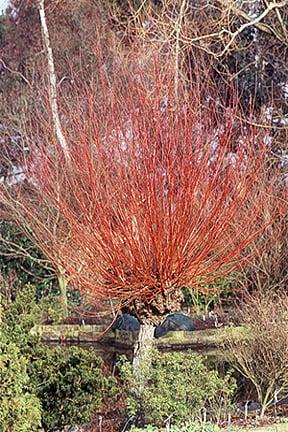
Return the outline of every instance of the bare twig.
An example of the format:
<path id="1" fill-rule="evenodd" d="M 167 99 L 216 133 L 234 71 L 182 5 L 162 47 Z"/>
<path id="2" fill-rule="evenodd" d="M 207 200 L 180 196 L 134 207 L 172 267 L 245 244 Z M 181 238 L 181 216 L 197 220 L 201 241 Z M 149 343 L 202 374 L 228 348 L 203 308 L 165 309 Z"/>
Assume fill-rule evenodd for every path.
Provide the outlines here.
<path id="1" fill-rule="evenodd" d="M 29 81 L 21 72 L 14 70 L 7 66 L 7 65 L 2 58 L 1 60 L 0 58 L 0 62 L 4 69 L 5 69 L 9 72 L 13 74 L 18 75 L 30 88 L 32 87 L 30 82 Z"/>
<path id="2" fill-rule="evenodd" d="M 287 6 L 288 2 L 287 0 L 285 0 L 279 3 L 275 3 L 273 2 L 268 4 L 267 7 L 264 12 L 258 16 L 254 19 L 240 26 L 238 30 L 233 33 L 231 38 L 224 48 L 220 53 L 216 55 L 217 58 L 222 57 L 229 49 L 234 42 L 237 37 L 238 36 L 246 29 L 259 23 L 274 9 L 276 8 L 278 9 L 282 7 Z"/>

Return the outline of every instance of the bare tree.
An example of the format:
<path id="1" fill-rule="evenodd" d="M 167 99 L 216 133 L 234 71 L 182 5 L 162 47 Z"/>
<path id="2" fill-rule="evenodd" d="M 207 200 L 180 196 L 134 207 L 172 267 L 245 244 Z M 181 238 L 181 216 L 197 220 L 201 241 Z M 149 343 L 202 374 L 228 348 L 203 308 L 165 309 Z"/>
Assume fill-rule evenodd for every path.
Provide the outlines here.
<path id="1" fill-rule="evenodd" d="M 252 383 L 257 393 L 258 400 L 261 405 L 260 417 L 263 418 L 268 407 L 271 406 L 287 396 L 288 392 L 288 374 L 286 365 L 288 361 L 288 324 L 287 319 L 288 301 L 287 294 L 269 292 L 265 294 L 259 293 L 255 296 L 250 298 L 247 302 L 239 311 L 239 315 L 240 319 L 246 327 L 248 332 L 243 339 L 235 335 L 232 328 L 227 334 L 227 338 L 224 346 L 225 354 L 229 359 L 233 367 L 237 370 Z"/>

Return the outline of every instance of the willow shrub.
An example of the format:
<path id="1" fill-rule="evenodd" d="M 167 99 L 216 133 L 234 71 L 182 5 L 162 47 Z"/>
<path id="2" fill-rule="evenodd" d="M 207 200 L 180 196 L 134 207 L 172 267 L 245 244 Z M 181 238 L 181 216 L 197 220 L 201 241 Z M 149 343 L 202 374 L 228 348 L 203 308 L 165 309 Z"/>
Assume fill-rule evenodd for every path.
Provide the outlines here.
<path id="1" fill-rule="evenodd" d="M 160 353 L 156 350 L 153 350 L 152 366 L 144 363 L 140 364 L 141 374 L 134 370 L 130 363 L 123 359 L 119 362 L 120 372 L 127 395 L 126 402 L 129 416 L 133 416 L 136 424 L 150 423 L 156 425 L 162 425 L 167 418 L 171 418 L 171 423 L 175 425 L 182 425 L 188 418 L 192 421 L 201 418 L 204 410 L 209 418 L 218 421 L 233 409 L 232 399 L 236 386 L 235 381 L 228 372 L 227 376 L 221 377 L 216 370 L 209 370 L 200 356 L 192 353 Z M 136 390 L 142 388 L 141 392 Z"/>

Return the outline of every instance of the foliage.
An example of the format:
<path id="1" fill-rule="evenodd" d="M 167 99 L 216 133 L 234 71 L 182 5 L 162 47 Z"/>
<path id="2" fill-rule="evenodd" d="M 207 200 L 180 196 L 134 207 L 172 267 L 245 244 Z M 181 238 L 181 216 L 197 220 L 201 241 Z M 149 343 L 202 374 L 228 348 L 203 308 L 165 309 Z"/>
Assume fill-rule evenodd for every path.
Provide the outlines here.
<path id="1" fill-rule="evenodd" d="M 0 44 L 4 38 L 5 34 L 8 30 L 9 26 L 8 28 L 7 16 L 6 18 L 5 15 L 0 15 Z"/>
<path id="2" fill-rule="evenodd" d="M 3 310 L 2 323 L 2 329 L 9 336 L 9 340 L 18 346 L 22 353 L 26 354 L 28 348 L 39 343 L 39 337 L 31 335 L 30 331 L 37 323 L 41 322 L 43 312 L 40 304 L 35 302 L 35 289 L 32 285 L 28 284 L 18 291 L 17 295 L 14 301 L 3 298 L 2 303 Z"/>
<path id="3" fill-rule="evenodd" d="M 0 219 L 0 273 L 1 277 L 0 284 L 0 292 L 6 297 L 13 299 L 20 286 L 31 284 L 36 287 L 35 295 L 37 300 L 41 300 L 42 308 L 47 305 L 46 312 L 48 320 L 60 320 L 63 315 L 63 304 L 67 301 L 69 305 L 78 306 L 81 302 L 81 297 L 77 290 L 67 288 L 67 292 L 62 293 L 60 289 L 60 276 L 58 271 L 56 276 L 55 270 L 41 252 L 39 248 L 29 239 L 29 229 L 25 236 L 15 224 Z M 61 300 L 58 300 L 58 295 Z"/>
<path id="4" fill-rule="evenodd" d="M 190 353 L 166 353 L 162 354 L 153 349 L 152 356 L 152 366 L 147 362 L 140 360 L 139 370 L 141 370 L 141 375 L 126 361 L 122 359 L 120 363 L 120 371 L 127 394 L 127 408 L 129 415 L 135 416 L 137 421 L 158 424 L 162 423 L 171 416 L 173 424 L 179 425 L 189 418 L 192 420 L 201 417 L 201 411 L 205 408 L 211 419 L 218 420 L 227 415 L 227 411 L 232 410 L 232 398 L 235 388 L 235 382 L 229 373 L 223 378 L 214 370 L 208 370 L 200 356 Z"/>
<path id="5" fill-rule="evenodd" d="M 100 358 L 95 354 L 95 350 L 83 349 L 72 347 L 66 350 L 61 348 L 49 349 L 43 346 L 32 353 L 31 362 L 28 370 L 32 387 L 41 402 L 43 412 L 42 415 L 42 423 L 47 431 L 53 430 L 55 428 L 61 428 L 68 424 L 73 425 L 86 422 L 90 419 L 92 411 L 101 407 L 103 402 L 109 399 L 111 404 L 117 395 L 116 382 L 114 378 L 104 376 L 101 368 L 103 363 Z"/>
<path id="6" fill-rule="evenodd" d="M 37 247 L 24 235 L 23 235 L 15 225 L 4 220 L 0 220 L 0 272 L 5 279 L 13 276 L 15 289 L 28 283 L 34 284 L 37 288 L 37 298 L 53 293 L 57 294 L 58 290 L 57 283 L 57 279 L 53 269 Z"/>
<path id="7" fill-rule="evenodd" d="M 14 302 L 8 301 L 2 303 L 2 329 L 4 336 L 6 335 L 20 357 L 19 366 L 23 363 L 25 367 L 26 387 L 33 396 L 41 405 L 42 425 L 49 431 L 56 427 L 63 427 L 67 424 L 73 424 L 89 420 L 92 410 L 99 407 L 108 399 L 111 403 L 117 395 L 116 382 L 114 378 L 105 376 L 101 359 L 96 355 L 96 351 L 76 348 L 66 349 L 58 348 L 52 349 L 42 344 L 38 336 L 31 333 L 31 329 L 47 315 L 47 304 L 43 309 L 41 303 L 35 303 L 35 289 L 30 285 L 26 285 L 18 293 Z"/>
<path id="8" fill-rule="evenodd" d="M 236 297 L 235 281 L 236 275 L 232 274 L 215 280 L 213 283 L 207 284 L 205 291 L 200 291 L 196 288 L 184 287 L 182 288 L 185 302 L 193 306 L 195 314 L 199 315 L 202 313 L 207 314 L 211 306 L 215 306 L 220 303 L 228 301 Z"/>
<path id="9" fill-rule="evenodd" d="M 15 344 L 10 342 L 1 333 L 0 350 L 0 428 L 1 432 L 32 432 L 38 430 L 41 418 L 41 409 L 39 399 L 29 391 L 29 378 L 27 370 L 27 359 L 21 353 L 19 349 Z"/>
<path id="10" fill-rule="evenodd" d="M 61 299 L 53 294 L 51 294 L 41 298 L 41 303 L 42 319 L 44 322 L 48 322 L 52 321 L 54 323 L 58 323 L 62 321 L 63 317 L 63 309 L 61 301 Z"/>
<path id="11" fill-rule="evenodd" d="M 247 303 L 239 310 L 239 318 L 247 328 L 246 335 L 238 336 L 233 331 L 227 332 L 227 336 L 223 348 L 233 367 L 252 383 L 257 393 L 258 401 L 262 407 L 260 415 L 263 417 L 268 406 L 275 402 L 280 400 L 288 395 L 288 373 L 287 369 L 288 359 L 288 296 L 284 293 L 277 293 L 268 292 L 268 294 L 254 296 L 248 299 Z"/>
<path id="12" fill-rule="evenodd" d="M 187 424 L 179 426 L 172 425 L 168 430 L 170 431 L 168 432 L 220 432 L 221 429 L 216 425 L 211 423 L 188 422 Z M 133 427 L 131 428 L 130 432 L 162 432 L 167 431 L 167 428 L 163 429 L 162 428 L 160 429 L 156 427 L 149 425 L 143 428 L 139 428 Z"/>

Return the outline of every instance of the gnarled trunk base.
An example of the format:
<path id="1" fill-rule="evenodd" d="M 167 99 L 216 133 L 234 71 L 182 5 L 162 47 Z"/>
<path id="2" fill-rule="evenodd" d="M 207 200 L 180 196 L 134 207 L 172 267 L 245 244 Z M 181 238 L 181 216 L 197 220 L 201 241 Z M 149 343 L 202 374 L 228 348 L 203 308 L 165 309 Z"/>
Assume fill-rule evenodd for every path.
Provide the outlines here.
<path id="1" fill-rule="evenodd" d="M 174 288 L 176 289 L 161 292 L 155 299 L 151 300 L 136 299 L 129 308 L 131 313 L 137 316 L 140 322 L 140 328 L 137 340 L 134 347 L 133 364 L 134 371 L 139 376 L 143 375 L 140 381 L 143 382 L 143 386 L 145 386 L 145 370 L 150 367 L 152 361 L 152 357 L 151 353 L 153 345 L 155 327 L 161 323 L 167 314 L 181 310 L 181 304 L 183 300 L 182 290 Z M 141 393 L 141 388 L 139 388 L 137 392 Z"/>
<path id="2" fill-rule="evenodd" d="M 183 300 L 183 295 L 180 289 L 176 289 L 161 292 L 155 299 L 149 300 L 137 299 L 128 307 L 133 315 L 137 316 L 141 324 L 150 325 L 154 326 L 158 325 L 162 322 L 166 315 L 172 312 L 177 312 L 181 310 L 181 304 Z"/>

